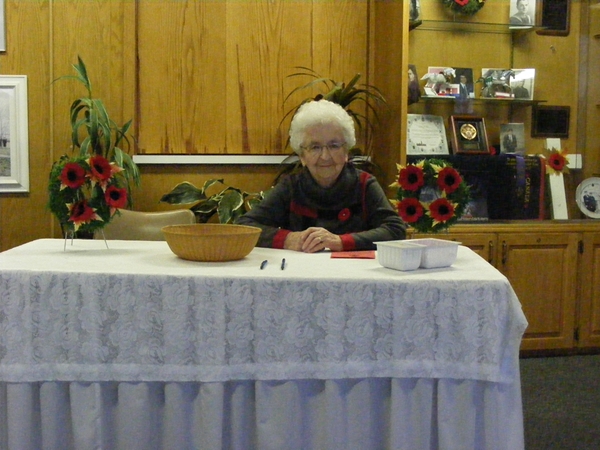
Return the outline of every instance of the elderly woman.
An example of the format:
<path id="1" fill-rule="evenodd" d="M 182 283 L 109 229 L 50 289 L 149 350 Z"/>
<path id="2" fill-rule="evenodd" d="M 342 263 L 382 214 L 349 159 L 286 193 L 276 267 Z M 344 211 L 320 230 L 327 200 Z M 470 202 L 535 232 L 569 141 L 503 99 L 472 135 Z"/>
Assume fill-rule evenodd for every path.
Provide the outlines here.
<path id="1" fill-rule="evenodd" d="M 287 176 L 271 190 L 263 201 L 237 220 L 237 223 L 259 227 L 263 230 L 257 244 L 262 247 L 282 248 L 311 253 L 327 248 L 333 251 L 375 249 L 374 241 L 404 239 L 406 227 L 390 204 L 381 187 L 373 176 L 357 169 L 348 163 L 348 150 L 356 144 L 354 121 L 340 105 L 324 100 L 303 103 L 294 116 L 290 128 L 290 145 L 299 156 L 303 166 L 300 172 Z"/>

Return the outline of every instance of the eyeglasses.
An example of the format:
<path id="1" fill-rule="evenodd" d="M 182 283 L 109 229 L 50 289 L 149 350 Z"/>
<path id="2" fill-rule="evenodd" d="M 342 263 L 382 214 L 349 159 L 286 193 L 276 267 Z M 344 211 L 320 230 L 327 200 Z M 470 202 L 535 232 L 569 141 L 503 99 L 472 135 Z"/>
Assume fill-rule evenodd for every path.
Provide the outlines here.
<path id="1" fill-rule="evenodd" d="M 333 142 L 323 145 L 317 144 L 313 144 L 309 146 L 305 147 L 301 147 L 309 156 L 314 157 L 320 156 L 323 152 L 324 149 L 328 149 L 329 152 L 333 154 L 338 152 L 345 148 L 346 143 Z"/>

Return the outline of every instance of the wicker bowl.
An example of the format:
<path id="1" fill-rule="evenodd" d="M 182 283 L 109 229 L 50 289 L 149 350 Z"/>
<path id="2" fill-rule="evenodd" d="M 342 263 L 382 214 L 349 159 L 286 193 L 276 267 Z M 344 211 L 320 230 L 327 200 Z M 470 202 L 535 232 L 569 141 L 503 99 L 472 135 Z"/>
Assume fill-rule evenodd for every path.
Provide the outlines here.
<path id="1" fill-rule="evenodd" d="M 250 226 L 226 224 L 193 224 L 189 225 L 172 225 L 161 228 L 170 248 L 176 255 L 183 259 L 197 261 L 213 262 L 239 260 L 248 255 L 256 245 L 261 231 L 259 228 Z"/>

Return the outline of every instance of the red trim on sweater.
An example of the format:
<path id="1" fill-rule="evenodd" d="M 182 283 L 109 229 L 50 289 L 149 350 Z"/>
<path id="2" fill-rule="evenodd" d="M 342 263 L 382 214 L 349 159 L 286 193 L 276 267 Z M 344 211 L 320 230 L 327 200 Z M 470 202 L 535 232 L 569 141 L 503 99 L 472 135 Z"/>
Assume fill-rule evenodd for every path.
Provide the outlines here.
<path id="1" fill-rule="evenodd" d="M 272 246 L 272 248 L 283 249 L 284 247 L 284 243 L 287 236 L 292 231 L 288 230 L 281 229 L 279 230 L 278 230 L 273 239 Z"/>
<path id="2" fill-rule="evenodd" d="M 347 251 L 354 250 L 356 245 L 355 241 L 352 235 L 350 234 L 342 234 L 340 236 L 342 243 L 343 251 Z"/>

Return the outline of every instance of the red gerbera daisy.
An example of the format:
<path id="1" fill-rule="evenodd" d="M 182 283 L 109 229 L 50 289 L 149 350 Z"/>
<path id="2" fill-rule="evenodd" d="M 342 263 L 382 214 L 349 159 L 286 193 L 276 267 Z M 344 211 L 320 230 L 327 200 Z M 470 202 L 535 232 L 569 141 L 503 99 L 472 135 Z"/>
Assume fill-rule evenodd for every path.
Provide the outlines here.
<path id="1" fill-rule="evenodd" d="M 448 194 L 452 193 L 458 188 L 462 181 L 462 179 L 458 172 L 452 167 L 445 167 L 438 173 L 437 183 L 440 189 Z"/>
<path id="2" fill-rule="evenodd" d="M 399 202 L 398 206 L 398 211 L 401 218 L 407 223 L 413 223 L 419 220 L 420 217 L 423 216 L 424 210 L 422 205 L 418 199 L 412 197 L 408 197 Z"/>
<path id="3" fill-rule="evenodd" d="M 124 208 L 127 204 L 127 190 L 124 188 L 119 188 L 113 185 L 111 185 L 106 189 L 105 194 L 105 200 L 107 204 L 111 210 L 111 216 L 116 209 Z"/>
<path id="4" fill-rule="evenodd" d="M 466 6 L 469 2 L 471 0 L 454 0 L 456 4 L 458 4 L 460 6 Z"/>
<path id="5" fill-rule="evenodd" d="M 453 204 L 446 199 L 442 197 L 437 199 L 430 204 L 429 208 L 431 217 L 433 218 L 435 222 L 445 222 L 453 218 L 455 210 Z"/>
<path id="6" fill-rule="evenodd" d="M 98 183 L 104 191 L 106 189 L 108 182 L 111 178 L 113 174 L 122 170 L 124 170 L 114 163 L 110 163 L 107 159 L 99 155 L 97 155 L 90 158 L 88 162 L 91 169 L 91 173 L 90 177 L 93 184 Z"/>
<path id="7" fill-rule="evenodd" d="M 80 226 L 93 220 L 98 220 L 102 221 L 102 218 L 97 214 L 95 209 L 89 206 L 86 200 L 83 200 L 73 204 L 66 204 L 70 212 L 70 217 L 68 220 L 74 223 L 74 230 L 77 231 Z"/>
<path id="8" fill-rule="evenodd" d="M 567 161 L 564 155 L 558 152 L 554 152 L 549 156 L 548 161 L 549 166 L 552 168 L 556 171 L 562 171 L 566 165 Z"/>
<path id="9" fill-rule="evenodd" d="M 419 167 L 412 165 L 410 165 L 400 170 L 399 177 L 399 184 L 402 189 L 410 191 L 416 191 L 424 185 L 424 179 L 423 170 Z"/>
<path id="10" fill-rule="evenodd" d="M 65 165 L 61 172 L 60 177 L 61 183 L 60 190 L 68 187 L 72 189 L 77 189 L 85 183 L 85 179 L 86 171 L 79 163 L 72 162 L 65 164 Z"/>

